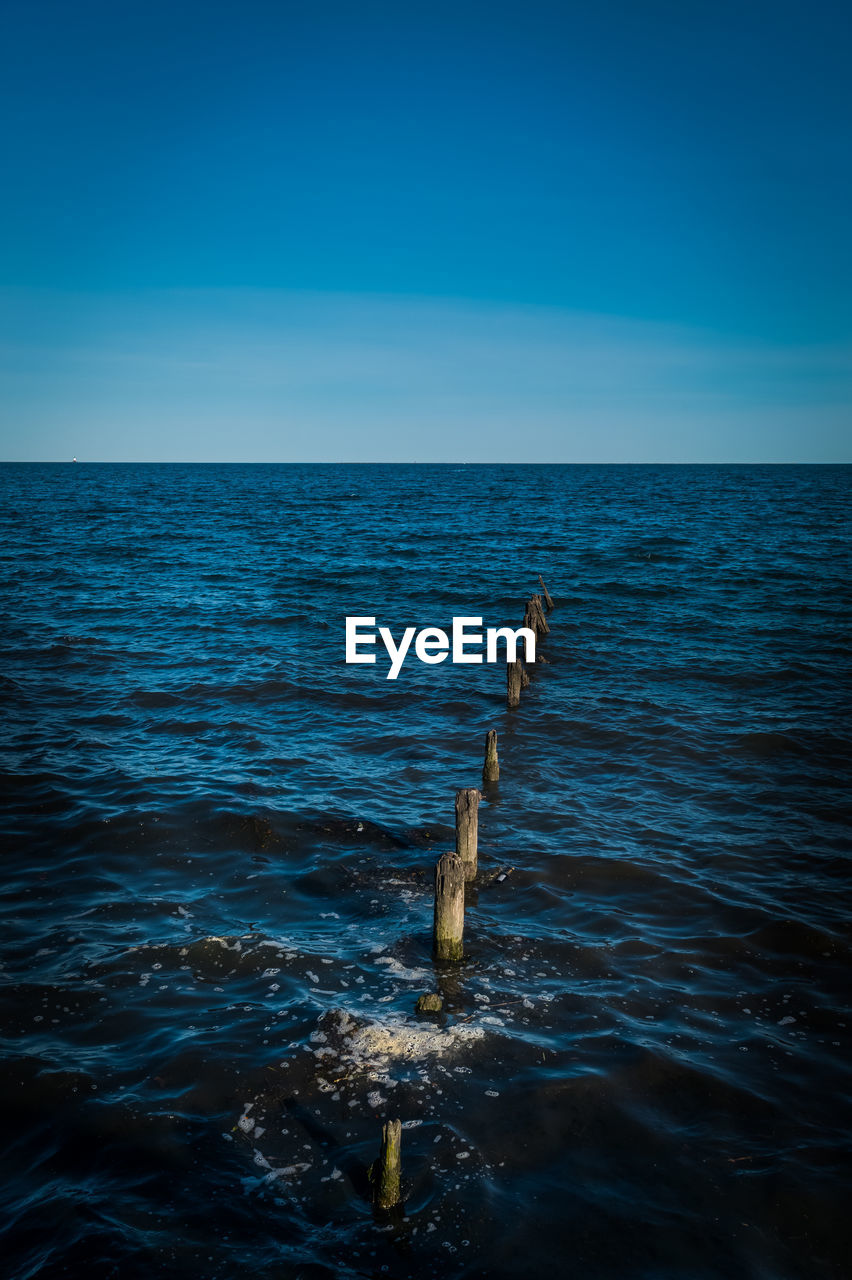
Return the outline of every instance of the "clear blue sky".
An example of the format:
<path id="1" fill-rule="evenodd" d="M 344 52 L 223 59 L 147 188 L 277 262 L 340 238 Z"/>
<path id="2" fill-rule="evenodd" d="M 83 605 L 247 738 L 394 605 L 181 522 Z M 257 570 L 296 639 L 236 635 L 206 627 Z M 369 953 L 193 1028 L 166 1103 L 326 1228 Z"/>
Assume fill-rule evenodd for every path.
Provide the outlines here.
<path id="1" fill-rule="evenodd" d="M 852 460 L 852 75 L 852 9 L 847 3 L 651 0 L 544 3 L 320 3 L 129 0 L 4 0 L 0 71 L 3 195 L 0 218 L 0 457 L 13 458 L 308 460 Z"/>

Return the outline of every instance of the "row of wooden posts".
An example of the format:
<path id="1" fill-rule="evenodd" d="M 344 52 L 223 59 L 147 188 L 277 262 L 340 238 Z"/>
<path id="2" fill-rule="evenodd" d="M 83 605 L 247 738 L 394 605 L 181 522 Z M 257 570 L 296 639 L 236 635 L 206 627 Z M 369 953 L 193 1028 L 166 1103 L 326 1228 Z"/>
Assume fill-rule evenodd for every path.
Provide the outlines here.
<path id="1" fill-rule="evenodd" d="M 522 625 L 533 632 L 537 642 L 539 637 L 549 634 L 549 628 L 544 611 L 550 612 L 553 607 L 553 602 L 540 574 L 539 581 L 544 599 L 544 609 L 542 605 L 542 597 L 537 594 L 533 595 L 527 604 Z M 529 686 L 529 677 L 523 660 L 518 655 L 513 662 L 507 664 L 507 702 L 510 709 L 519 706 L 521 691 Z"/>
<path id="2" fill-rule="evenodd" d="M 433 956 L 439 963 L 458 962 L 463 958 L 463 940 L 465 905 L 465 885 L 475 880 L 478 867 L 478 812 L 482 792 L 476 788 L 464 788 L 457 791 L 455 801 L 455 850 L 442 855 L 436 864 L 434 881 Z M 401 1121 L 397 1119 L 383 1124 L 380 1154 L 370 1170 L 374 1207 L 382 1212 L 401 1208 Z M 550 633 L 545 614 L 553 609 L 553 601 L 540 575 L 541 595 L 536 594 L 527 602 L 523 623 L 538 639 Z M 512 709 L 519 705 L 521 693 L 530 683 L 524 660 L 519 656 L 507 664 L 507 704 Z M 496 729 L 486 734 L 483 785 L 500 779 Z M 418 998 L 417 1013 L 440 1013 L 443 1006 L 440 995 L 428 994 Z"/>

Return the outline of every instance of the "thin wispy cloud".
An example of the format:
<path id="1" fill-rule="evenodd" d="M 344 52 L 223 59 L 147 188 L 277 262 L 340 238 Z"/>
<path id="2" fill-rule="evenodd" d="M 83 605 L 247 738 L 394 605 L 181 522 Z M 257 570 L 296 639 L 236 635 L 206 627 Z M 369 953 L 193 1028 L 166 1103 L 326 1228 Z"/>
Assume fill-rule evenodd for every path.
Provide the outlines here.
<path id="1" fill-rule="evenodd" d="M 791 432 L 808 445 L 793 452 L 803 460 L 834 460 L 842 454 L 842 424 L 852 398 L 852 349 L 839 343 L 786 346 L 737 339 L 687 327 L 544 307 L 524 307 L 445 300 L 239 290 L 165 290 L 106 295 L 6 293 L 2 301 L 0 397 L 3 406 L 2 455 L 11 458 L 79 455 L 81 432 L 97 443 L 92 456 L 106 459 L 409 460 L 754 460 L 786 460 Z"/>

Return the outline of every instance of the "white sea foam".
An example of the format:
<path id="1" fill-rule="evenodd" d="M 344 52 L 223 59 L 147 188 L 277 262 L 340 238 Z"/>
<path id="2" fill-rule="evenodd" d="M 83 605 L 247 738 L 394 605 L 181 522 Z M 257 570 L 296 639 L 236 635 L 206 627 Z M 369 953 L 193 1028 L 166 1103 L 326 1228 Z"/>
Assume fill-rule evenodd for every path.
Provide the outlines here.
<path id="1" fill-rule="evenodd" d="M 344 1039 L 341 1049 L 341 1058 L 357 1067 L 385 1067 L 398 1062 L 416 1062 L 428 1058 L 441 1057 L 467 1047 L 484 1038 L 485 1032 L 481 1027 L 464 1024 L 444 1028 L 432 1023 L 414 1023 L 402 1017 L 389 1016 L 386 1020 L 376 1020 L 362 1026 L 342 1027 Z"/>

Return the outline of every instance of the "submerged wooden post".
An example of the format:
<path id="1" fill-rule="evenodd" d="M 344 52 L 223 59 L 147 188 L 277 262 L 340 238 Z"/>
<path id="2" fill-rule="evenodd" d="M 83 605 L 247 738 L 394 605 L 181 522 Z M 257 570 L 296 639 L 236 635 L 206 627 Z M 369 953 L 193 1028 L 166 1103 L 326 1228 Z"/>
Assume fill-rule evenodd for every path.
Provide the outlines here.
<path id="1" fill-rule="evenodd" d="M 526 606 L 522 625 L 532 631 L 536 638 L 549 634 L 549 627 L 546 621 L 539 596 L 535 595 L 528 602 Z"/>
<path id="2" fill-rule="evenodd" d="M 486 744 L 485 759 L 483 769 L 483 783 L 499 780 L 499 765 L 497 747 L 497 730 L 489 730 L 486 735 Z"/>
<path id="3" fill-rule="evenodd" d="M 481 794 L 477 788 L 464 788 L 456 793 L 455 807 L 456 851 L 463 863 L 465 880 L 470 881 L 475 878 L 477 869 L 478 843 L 478 810 Z"/>
<path id="4" fill-rule="evenodd" d="M 530 678 L 527 670 L 522 662 L 521 673 L 521 686 L 522 690 L 528 688 L 530 684 Z"/>
<path id="5" fill-rule="evenodd" d="M 523 671 L 523 665 L 520 658 L 516 658 L 514 662 L 507 663 L 507 702 L 509 707 L 513 708 L 519 706 Z"/>
<path id="6" fill-rule="evenodd" d="M 371 1167 L 370 1173 L 373 1190 L 373 1200 L 375 1208 L 387 1211 L 399 1205 L 401 1201 L 400 1181 L 401 1163 L 401 1120 L 388 1121 L 382 1128 L 382 1139 L 379 1157 Z"/>
<path id="7" fill-rule="evenodd" d="M 545 607 L 548 612 L 552 611 L 554 607 L 553 601 L 550 595 L 541 575 L 537 575 L 542 591 Z"/>
<path id="8" fill-rule="evenodd" d="M 417 1001 L 415 1007 L 416 1014 L 440 1014 L 443 1010 L 443 1000 L 440 994 L 436 993 L 427 993 L 420 996 Z"/>
<path id="9" fill-rule="evenodd" d="M 537 594 L 533 594 L 528 606 L 535 621 L 535 629 L 538 634 L 545 635 L 549 634 L 550 629 L 544 614 L 541 601 L 541 597 Z"/>
<path id="10" fill-rule="evenodd" d="M 465 872 L 461 858 L 455 852 L 447 852 L 438 860 L 435 871 L 435 891 L 433 941 L 434 954 L 437 960 L 461 960 L 463 953 L 462 943 L 464 923 L 464 894 Z"/>

